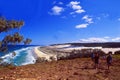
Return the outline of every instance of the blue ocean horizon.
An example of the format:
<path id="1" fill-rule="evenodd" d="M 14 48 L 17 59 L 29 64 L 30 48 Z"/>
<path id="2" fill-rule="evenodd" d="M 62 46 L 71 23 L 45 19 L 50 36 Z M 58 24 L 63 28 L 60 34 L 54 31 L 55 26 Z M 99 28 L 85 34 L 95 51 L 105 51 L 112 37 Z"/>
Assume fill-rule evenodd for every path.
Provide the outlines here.
<path id="1" fill-rule="evenodd" d="M 7 63 L 11 63 L 16 66 L 20 66 L 30 64 L 34 64 L 36 62 L 36 58 L 34 54 L 34 50 L 33 52 L 34 47 L 39 46 L 37 45 L 18 45 L 12 46 L 14 45 L 9 45 L 8 47 L 8 51 L 4 53 L 2 52 L 0 52 L 0 58 L 1 58 L 4 60 L 0 63 L 6 62 Z M 14 57 L 12 54 L 14 51 L 16 54 Z"/>

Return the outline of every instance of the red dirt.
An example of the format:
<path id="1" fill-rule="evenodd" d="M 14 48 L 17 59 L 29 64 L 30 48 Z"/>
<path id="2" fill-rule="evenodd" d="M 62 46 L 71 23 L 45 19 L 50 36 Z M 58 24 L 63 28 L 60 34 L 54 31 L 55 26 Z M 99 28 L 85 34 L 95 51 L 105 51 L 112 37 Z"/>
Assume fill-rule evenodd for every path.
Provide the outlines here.
<path id="1" fill-rule="evenodd" d="M 17 67 L 0 68 L 0 80 L 120 80 L 120 60 L 118 59 L 119 60 L 114 60 L 109 72 L 107 69 L 107 67 L 105 61 L 102 60 L 100 65 L 100 69 L 97 70 L 93 68 L 93 64 L 94 65 L 92 61 L 90 60 L 92 59 L 86 58 L 78 58 L 76 59 L 66 60 L 62 60 L 55 62 L 35 63 L 37 64 L 23 66 Z"/>

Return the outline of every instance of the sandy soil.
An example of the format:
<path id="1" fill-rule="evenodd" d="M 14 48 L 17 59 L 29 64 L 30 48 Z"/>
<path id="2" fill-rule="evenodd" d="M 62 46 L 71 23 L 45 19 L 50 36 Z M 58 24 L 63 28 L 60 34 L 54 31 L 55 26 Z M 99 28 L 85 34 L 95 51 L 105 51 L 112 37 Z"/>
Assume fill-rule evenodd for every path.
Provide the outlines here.
<path id="1" fill-rule="evenodd" d="M 78 59 L 64 60 L 50 62 L 38 63 L 30 65 L 23 66 L 17 67 L 10 67 L 4 68 L 0 67 L 0 80 L 120 80 L 120 59 L 114 59 L 113 63 L 109 72 L 107 69 L 107 67 L 105 61 L 106 60 L 101 60 L 100 63 L 101 61 L 100 65 L 100 69 L 96 70 L 95 68 L 94 70 L 94 67 L 93 63 L 90 58 L 76 58 Z"/>

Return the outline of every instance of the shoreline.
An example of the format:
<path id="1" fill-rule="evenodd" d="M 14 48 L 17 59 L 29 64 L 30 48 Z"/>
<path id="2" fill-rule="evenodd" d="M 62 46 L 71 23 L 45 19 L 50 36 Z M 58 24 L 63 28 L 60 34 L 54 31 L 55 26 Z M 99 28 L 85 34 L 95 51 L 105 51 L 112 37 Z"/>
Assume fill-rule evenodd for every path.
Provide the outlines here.
<path id="1" fill-rule="evenodd" d="M 87 52 L 83 52 L 81 53 L 82 52 L 77 53 L 79 52 L 75 53 L 77 52 L 72 52 L 71 47 L 69 50 L 69 48 L 61 49 L 63 52 L 52 51 L 53 48 L 48 48 L 52 50 L 51 51 L 47 49 L 43 49 L 39 47 L 41 46 L 36 46 L 38 47 L 34 47 L 33 52 L 34 50 L 34 54 L 38 57 L 36 57 L 36 62 L 41 62 L 48 61 L 46 62 L 57 61 L 63 59 L 69 59 L 83 57 L 90 57 L 90 53 L 92 52 L 88 51 L 90 52 L 85 51 Z M 116 53 L 115 52 L 115 51 L 120 50 L 120 48 L 112 49 L 114 48 L 106 48 L 94 47 L 94 49 L 101 48 L 99 49 L 103 51 L 104 52 L 100 54 L 102 55 L 106 54 L 110 51 L 114 52 L 112 54 Z M 80 50 L 84 49 L 83 47 L 81 48 L 74 48 L 73 50 Z M 85 47 L 85 49 L 90 49 L 92 48 L 90 47 Z M 69 51 L 71 50 L 71 52 L 67 53 L 66 54 L 66 50 Z"/>
<path id="2" fill-rule="evenodd" d="M 33 49 L 34 53 L 38 56 L 36 57 L 44 57 L 48 55 L 44 53 L 39 50 L 40 49 L 37 49 L 41 47 L 36 47 Z"/>
<path id="3" fill-rule="evenodd" d="M 35 47 L 33 50 L 35 54 L 37 59 L 36 60 L 40 58 L 41 59 L 49 61 L 52 61 L 51 58 L 55 58 L 53 59 L 57 60 L 56 57 L 56 55 L 52 54 L 48 54 L 44 53 L 38 49 L 41 47 Z"/>

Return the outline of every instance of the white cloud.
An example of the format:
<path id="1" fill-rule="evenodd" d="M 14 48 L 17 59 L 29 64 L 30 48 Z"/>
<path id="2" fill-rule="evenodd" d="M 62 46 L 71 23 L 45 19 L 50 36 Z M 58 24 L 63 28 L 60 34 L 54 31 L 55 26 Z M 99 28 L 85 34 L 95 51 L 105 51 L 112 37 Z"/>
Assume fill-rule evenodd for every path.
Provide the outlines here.
<path id="1" fill-rule="evenodd" d="M 72 15 L 73 18 L 77 17 L 75 16 L 77 15 Z"/>
<path id="2" fill-rule="evenodd" d="M 72 14 L 77 13 L 79 14 L 85 12 L 85 10 L 81 8 L 83 7 L 79 4 L 81 3 L 76 1 L 72 1 L 67 5 L 70 7 L 74 10 L 76 11 L 72 12 Z"/>
<path id="3" fill-rule="evenodd" d="M 86 23 L 75 26 L 75 28 L 79 29 L 82 28 L 87 28 L 92 22 L 93 24 L 93 18 L 89 17 L 91 16 L 86 15 L 82 17 L 83 21 L 84 19 Z"/>
<path id="4" fill-rule="evenodd" d="M 74 12 L 70 12 L 71 15 L 75 13 Z"/>
<path id="5" fill-rule="evenodd" d="M 107 13 L 101 13 L 103 14 L 99 14 L 98 17 L 97 15 L 95 19 L 97 20 L 101 20 L 109 17 L 111 15 Z M 119 21 L 119 18 L 118 19 Z"/>
<path id="6" fill-rule="evenodd" d="M 93 20 L 90 16 L 86 15 L 85 16 L 84 15 L 82 19 L 86 21 L 86 22 L 90 24 L 91 23 L 93 23 Z"/>
<path id="7" fill-rule="evenodd" d="M 70 12 L 71 15 L 77 13 L 79 14 L 85 12 L 84 10 L 77 10 L 73 12 Z"/>
<path id="8" fill-rule="evenodd" d="M 103 13 L 102 15 L 104 18 L 109 17 L 109 14 L 107 13 Z"/>
<path id="9" fill-rule="evenodd" d="M 53 4 L 56 4 L 56 1 L 53 1 Z"/>
<path id="10" fill-rule="evenodd" d="M 77 5 L 81 3 L 76 1 L 75 1 L 71 1 L 70 4 L 73 5 Z"/>
<path id="11" fill-rule="evenodd" d="M 120 37 L 115 37 L 117 38 L 113 38 L 112 41 L 120 41 Z"/>
<path id="12" fill-rule="evenodd" d="M 101 20 L 101 17 L 96 17 L 97 20 Z"/>
<path id="13" fill-rule="evenodd" d="M 63 5 L 63 2 L 61 2 L 53 1 L 53 4 L 55 4 L 58 5 L 56 4 Z"/>
<path id="14" fill-rule="evenodd" d="M 50 12 L 47 12 L 51 15 L 60 15 L 63 11 L 67 10 L 69 11 L 69 12 L 71 15 L 80 14 L 84 12 L 85 12 L 85 11 L 80 4 L 80 2 L 78 1 L 73 1 L 69 2 L 69 5 L 68 3 L 66 7 L 64 3 L 60 1 L 61 2 L 55 1 L 53 3 L 54 5 L 51 10 Z M 67 9 L 71 8 L 71 10 L 69 10 Z M 65 7 L 60 7 L 63 6 Z"/>
<path id="15" fill-rule="evenodd" d="M 63 2 L 59 2 L 58 4 L 63 5 Z"/>
<path id="16" fill-rule="evenodd" d="M 81 10 L 77 10 L 74 12 L 78 13 L 82 13 L 86 11 L 82 9 Z"/>
<path id="17" fill-rule="evenodd" d="M 71 5 L 72 9 L 77 10 L 79 10 L 83 8 L 79 5 Z"/>
<path id="18" fill-rule="evenodd" d="M 100 38 L 98 37 L 94 37 L 83 39 L 81 39 L 77 42 L 119 42 L 120 41 L 120 37 L 110 38 L 112 37 L 107 36 L 105 37 Z"/>
<path id="19" fill-rule="evenodd" d="M 67 17 L 66 16 L 62 16 L 61 18 L 66 19 Z"/>
<path id="20" fill-rule="evenodd" d="M 93 38 L 84 39 L 80 39 L 80 42 L 107 42 L 110 41 L 104 38 L 100 38 L 92 37 Z"/>
<path id="21" fill-rule="evenodd" d="M 106 39 L 110 39 L 110 37 L 108 36 L 103 37 Z"/>
<path id="22" fill-rule="evenodd" d="M 120 21 L 120 18 L 118 18 L 118 21 Z"/>
<path id="23" fill-rule="evenodd" d="M 78 28 L 76 29 L 81 28 L 85 28 L 90 24 L 79 24 L 78 26 L 77 24 L 75 28 Z"/>
<path id="24" fill-rule="evenodd" d="M 49 14 L 54 15 L 60 15 L 62 11 L 63 13 L 64 9 L 63 7 L 55 6 L 51 9 L 53 11 Z"/>

